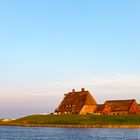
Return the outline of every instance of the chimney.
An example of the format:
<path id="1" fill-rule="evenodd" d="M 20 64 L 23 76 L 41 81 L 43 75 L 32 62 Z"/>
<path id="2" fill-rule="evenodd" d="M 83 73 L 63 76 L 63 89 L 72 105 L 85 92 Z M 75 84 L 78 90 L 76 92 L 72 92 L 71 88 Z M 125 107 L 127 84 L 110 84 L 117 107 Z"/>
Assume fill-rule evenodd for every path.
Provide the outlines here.
<path id="1" fill-rule="evenodd" d="M 75 91 L 75 89 L 72 89 L 73 94 Z"/>
<path id="2" fill-rule="evenodd" d="M 83 88 L 82 87 L 81 92 L 85 92 L 85 88 Z"/>

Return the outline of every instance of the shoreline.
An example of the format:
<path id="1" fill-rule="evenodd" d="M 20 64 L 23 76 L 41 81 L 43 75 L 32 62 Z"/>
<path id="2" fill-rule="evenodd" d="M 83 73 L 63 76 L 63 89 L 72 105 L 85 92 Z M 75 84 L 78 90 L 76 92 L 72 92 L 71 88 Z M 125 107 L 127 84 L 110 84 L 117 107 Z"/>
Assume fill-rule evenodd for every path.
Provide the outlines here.
<path id="1" fill-rule="evenodd" d="M 32 124 L 0 124 L 0 126 L 14 126 L 21 127 L 19 126 L 24 127 L 49 127 L 64 128 L 113 128 L 111 129 L 116 128 L 116 129 L 119 128 L 124 129 L 122 128 L 127 129 L 140 129 L 140 125 L 65 125 L 61 124 L 63 125 L 57 124 L 36 124 L 38 125 Z"/>

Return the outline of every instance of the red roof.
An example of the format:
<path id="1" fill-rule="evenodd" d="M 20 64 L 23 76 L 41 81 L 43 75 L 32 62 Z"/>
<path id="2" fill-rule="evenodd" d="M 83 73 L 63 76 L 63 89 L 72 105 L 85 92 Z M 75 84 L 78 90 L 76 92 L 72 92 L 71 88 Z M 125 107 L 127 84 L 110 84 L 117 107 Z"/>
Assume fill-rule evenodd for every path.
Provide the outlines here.
<path id="1" fill-rule="evenodd" d="M 128 111 L 130 108 L 132 104 L 135 100 L 133 99 L 129 100 L 116 100 L 106 101 L 104 105 L 106 107 L 110 107 L 111 111 Z"/>

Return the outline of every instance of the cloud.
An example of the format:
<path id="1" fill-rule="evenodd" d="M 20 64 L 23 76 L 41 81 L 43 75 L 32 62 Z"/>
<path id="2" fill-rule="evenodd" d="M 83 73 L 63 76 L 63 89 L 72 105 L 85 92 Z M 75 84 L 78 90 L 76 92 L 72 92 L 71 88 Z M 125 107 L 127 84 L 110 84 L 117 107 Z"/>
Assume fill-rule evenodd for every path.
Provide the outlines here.
<path id="1" fill-rule="evenodd" d="M 50 86 L 62 86 L 73 85 L 80 86 L 78 85 L 94 86 L 109 86 L 107 85 L 112 86 L 110 85 L 117 86 L 131 86 L 135 87 L 140 86 L 140 75 L 128 75 L 118 74 L 118 75 L 102 76 L 92 76 L 84 79 L 76 80 L 78 81 L 64 82 L 60 82 L 47 84 Z"/>
<path id="2" fill-rule="evenodd" d="M 65 82 L 61 82 L 48 84 L 49 87 L 57 87 L 65 89 L 70 89 L 75 88 L 78 90 L 83 87 L 84 87 L 91 91 L 97 99 L 100 102 L 104 102 L 105 100 L 114 99 L 125 99 L 134 98 L 138 100 L 140 103 L 139 93 L 140 95 L 140 75 L 121 74 L 118 74 L 114 75 L 106 75 L 108 76 L 103 75 L 99 75 L 93 76 L 75 81 Z"/>
<path id="3" fill-rule="evenodd" d="M 98 75 L 92 76 L 85 78 L 83 78 L 76 80 L 55 82 L 47 84 L 40 85 L 36 85 L 29 87 L 18 87 L 0 88 L 0 104 L 1 114 L 5 117 L 10 117 L 8 116 L 14 117 L 31 114 L 35 114 L 45 112 L 53 112 L 63 98 L 64 94 L 70 91 L 74 88 L 77 90 L 81 90 L 82 86 L 83 87 L 90 91 L 94 98 L 96 99 L 97 103 L 102 103 L 107 100 L 122 99 L 131 99 L 135 98 L 140 104 L 140 97 L 139 99 L 140 91 L 140 75 L 134 75 L 119 74 L 115 75 Z"/>

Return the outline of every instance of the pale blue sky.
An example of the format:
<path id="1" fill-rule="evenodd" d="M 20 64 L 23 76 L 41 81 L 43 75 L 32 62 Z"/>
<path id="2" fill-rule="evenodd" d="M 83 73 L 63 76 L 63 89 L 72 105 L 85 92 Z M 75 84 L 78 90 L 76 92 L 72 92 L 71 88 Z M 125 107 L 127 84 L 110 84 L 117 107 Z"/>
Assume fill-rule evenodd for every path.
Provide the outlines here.
<path id="1" fill-rule="evenodd" d="M 119 98 L 124 92 L 124 98 L 138 98 L 138 92 L 140 92 L 140 85 L 137 85 L 137 93 L 132 93 L 127 91 L 129 85 L 126 80 L 138 82 L 140 77 L 140 7 L 140 0 L 58 0 L 0 0 L 0 97 L 2 101 L 7 101 L 7 105 L 0 103 L 0 111 L 3 116 L 19 116 L 23 114 L 46 112 L 52 111 L 58 103 L 58 96 L 60 101 L 64 92 L 68 92 L 72 87 L 80 89 L 80 82 L 82 87 L 84 86 L 83 82 L 85 81 L 95 82 L 95 80 L 90 77 L 101 77 L 98 79 L 104 79 L 109 76 L 116 77 L 116 75 L 120 75 L 126 86 L 126 88 L 117 93 Z M 99 95 L 104 91 L 97 90 L 103 88 L 94 86 L 89 87 L 90 90 L 96 90 L 96 99 L 102 102 L 107 98 L 102 98 L 107 95 L 104 94 L 100 99 Z M 29 100 L 26 108 L 18 102 L 23 98 L 27 99 L 30 95 L 30 100 Z M 45 102 L 44 98 L 55 100 L 53 105 L 47 102 L 44 107 Z M 11 110 L 9 101 L 11 97 L 14 103 Z M 109 98 L 118 97 L 113 95 L 114 89 L 109 95 Z M 17 105 L 25 111 L 22 112 L 18 111 Z M 38 102 L 32 100 L 34 98 L 39 98 Z M 96 80 L 102 84 L 102 80 Z M 124 80 L 123 76 L 129 78 Z M 30 101 L 34 104 L 28 104 Z M 37 108 L 40 104 L 41 108 Z M 6 114 L 5 112 L 11 111 Z"/>

